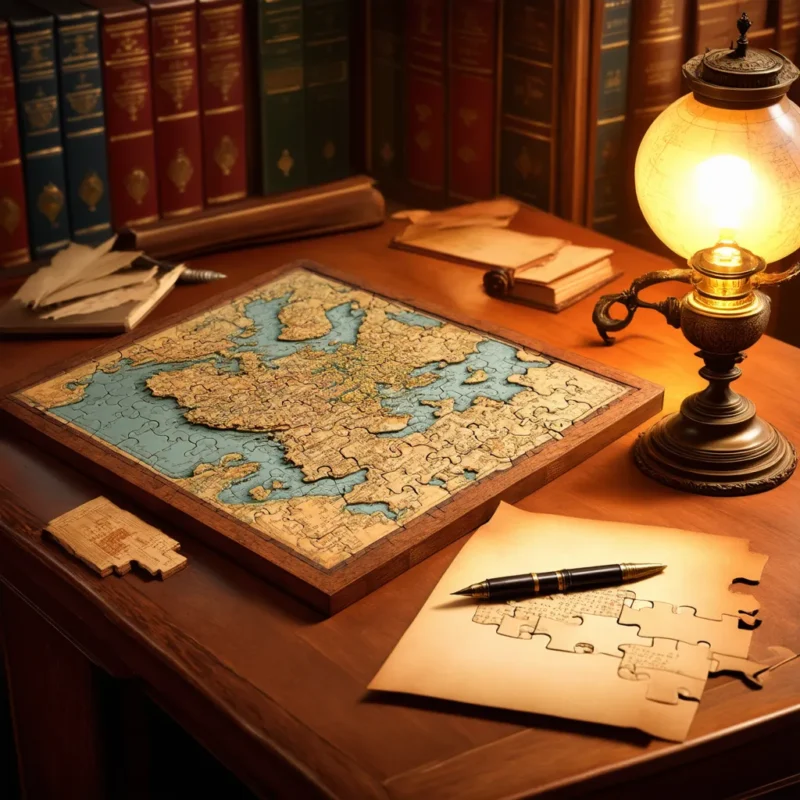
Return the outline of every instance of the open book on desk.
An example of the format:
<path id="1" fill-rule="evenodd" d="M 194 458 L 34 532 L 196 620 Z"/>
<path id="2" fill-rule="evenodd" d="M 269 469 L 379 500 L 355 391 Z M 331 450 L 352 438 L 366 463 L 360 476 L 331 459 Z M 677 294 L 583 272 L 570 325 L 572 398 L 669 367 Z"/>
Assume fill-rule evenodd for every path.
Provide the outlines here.
<path id="1" fill-rule="evenodd" d="M 473 266 L 488 270 L 484 277 L 484 286 L 490 295 L 506 299 L 515 299 L 552 311 L 560 311 L 618 276 L 610 260 L 613 250 L 574 245 L 561 238 L 536 236 L 501 228 L 477 226 L 428 230 L 423 231 L 406 229 L 393 240 L 394 247 Z"/>

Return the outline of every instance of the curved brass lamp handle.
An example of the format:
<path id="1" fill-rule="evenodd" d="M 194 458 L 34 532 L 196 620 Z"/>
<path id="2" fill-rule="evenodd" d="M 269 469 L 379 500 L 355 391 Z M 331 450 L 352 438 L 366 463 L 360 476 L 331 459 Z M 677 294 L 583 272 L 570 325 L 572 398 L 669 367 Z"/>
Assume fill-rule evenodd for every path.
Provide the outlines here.
<path id="1" fill-rule="evenodd" d="M 627 327 L 633 319 L 635 313 L 638 308 L 646 308 L 655 310 L 662 314 L 670 325 L 676 328 L 680 327 L 680 300 L 672 296 L 662 301 L 652 303 L 640 300 L 637 293 L 654 284 L 669 281 L 691 283 L 692 268 L 675 268 L 677 269 L 661 270 L 648 273 L 634 280 L 629 288 L 619 293 L 601 296 L 595 307 L 592 319 L 605 343 L 610 346 L 614 340 L 608 332 L 616 332 Z M 617 319 L 609 315 L 610 308 L 618 303 L 626 307 L 627 313 L 624 318 Z"/>
<path id="2" fill-rule="evenodd" d="M 757 273 L 752 279 L 752 284 L 757 287 L 775 285 L 788 281 L 800 274 L 800 261 L 788 269 L 783 272 L 774 273 L 764 272 Z"/>

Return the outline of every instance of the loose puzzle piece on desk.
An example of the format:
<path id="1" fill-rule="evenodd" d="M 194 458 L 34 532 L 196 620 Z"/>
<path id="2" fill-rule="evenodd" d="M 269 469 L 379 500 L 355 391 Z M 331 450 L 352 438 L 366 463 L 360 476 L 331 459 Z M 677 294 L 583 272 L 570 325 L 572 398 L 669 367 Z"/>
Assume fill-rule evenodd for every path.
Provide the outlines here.
<path id="1" fill-rule="evenodd" d="M 130 572 L 133 561 L 150 573 L 164 579 L 186 566 L 187 558 L 175 552 L 181 546 L 177 541 L 101 496 L 94 499 L 56 518 L 48 524 L 47 529 L 62 546 L 104 577 L 113 571 L 120 575 Z"/>

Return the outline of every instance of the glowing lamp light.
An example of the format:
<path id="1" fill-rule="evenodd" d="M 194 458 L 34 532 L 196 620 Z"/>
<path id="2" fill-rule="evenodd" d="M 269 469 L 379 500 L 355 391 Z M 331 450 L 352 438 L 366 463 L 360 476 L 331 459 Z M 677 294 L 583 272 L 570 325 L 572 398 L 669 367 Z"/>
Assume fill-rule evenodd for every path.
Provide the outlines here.
<path id="1" fill-rule="evenodd" d="M 793 253 L 800 245 L 800 225 L 796 224 L 800 205 L 800 109 L 785 96 L 773 105 L 759 109 L 728 109 L 711 106 L 689 93 L 668 107 L 649 128 L 639 148 L 635 169 L 636 194 L 645 219 L 661 241 L 684 259 L 718 241 L 733 241 L 771 263 Z"/>
<path id="2" fill-rule="evenodd" d="M 740 376 L 743 353 L 765 332 L 771 308 L 769 299 L 758 287 L 782 282 L 800 273 L 800 263 L 783 273 L 765 272 L 766 264 L 782 259 L 800 248 L 800 109 L 785 95 L 800 73 L 790 61 L 775 51 L 750 50 L 746 35 L 751 23 L 744 13 L 737 24 L 740 35 L 735 47 L 712 50 L 689 60 L 682 69 L 693 91 L 670 105 L 653 123 L 640 144 L 635 166 L 636 193 L 644 218 L 661 241 L 688 262 L 687 268 L 661 270 L 637 278 L 628 290 L 599 299 L 593 319 L 606 344 L 614 341 L 608 334 L 627 327 L 639 307 L 657 310 L 697 348 L 705 366 L 699 371 L 709 386 L 684 400 L 679 412 L 663 418 L 637 440 L 634 450 L 635 462 L 646 475 L 675 488 L 704 494 L 735 495 L 765 491 L 789 479 L 798 462 L 793 445 L 779 432 L 756 414 L 753 402 L 731 390 L 730 384 Z M 669 279 L 691 284 L 692 290 L 683 297 L 647 303 L 638 297 L 641 289 Z M 624 318 L 611 317 L 610 309 L 619 303 L 627 310 Z"/>

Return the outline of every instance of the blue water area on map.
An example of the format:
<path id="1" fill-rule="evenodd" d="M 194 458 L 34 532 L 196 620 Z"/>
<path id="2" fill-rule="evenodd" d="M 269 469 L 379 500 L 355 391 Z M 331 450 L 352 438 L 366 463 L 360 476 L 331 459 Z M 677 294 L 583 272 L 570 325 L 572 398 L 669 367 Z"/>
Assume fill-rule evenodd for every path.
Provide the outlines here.
<path id="1" fill-rule="evenodd" d="M 472 470 L 465 469 L 464 472 L 464 476 L 469 480 L 475 480 L 477 476 L 477 472 L 476 472 Z"/>
<path id="2" fill-rule="evenodd" d="M 429 385 L 392 392 L 386 385 L 379 387 L 383 405 L 393 413 L 399 415 L 410 415 L 411 419 L 403 430 L 378 434 L 383 437 L 401 437 L 426 430 L 435 422 L 439 407 L 423 405 L 423 401 L 439 401 L 449 398 L 454 398 L 454 411 L 465 411 L 479 395 L 498 401 L 507 402 L 526 387 L 508 382 L 507 377 L 512 374 L 525 374 L 528 368 L 542 368 L 548 366 L 548 362 L 522 362 L 516 356 L 517 348 L 496 340 L 486 340 L 478 344 L 476 353 L 471 354 L 462 362 L 441 366 L 436 362 L 415 369 L 411 375 L 431 373 L 437 375 L 437 380 Z M 478 369 L 486 371 L 487 379 L 481 383 L 467 384 L 466 379 Z"/>
<path id="3" fill-rule="evenodd" d="M 84 397 L 78 402 L 51 409 L 54 414 L 99 437 L 172 478 L 189 477 L 199 463 L 217 463 L 226 454 L 241 453 L 245 462 L 257 462 L 258 470 L 225 489 L 218 497 L 224 503 L 256 502 L 248 492 L 259 485 L 271 490 L 267 501 L 308 495 L 343 496 L 367 479 L 366 468 L 342 478 L 322 478 L 313 482 L 305 481 L 302 469 L 286 460 L 284 448 L 268 434 L 214 429 L 186 421 L 185 410 L 172 398 L 154 397 L 145 382 L 158 372 L 180 370 L 199 362 L 161 363 L 136 366 L 124 359 L 114 373 L 97 372 L 84 382 Z M 381 436 L 404 436 L 427 429 L 435 420 L 436 408 L 422 405 L 421 400 L 442 400 L 452 396 L 456 410 L 464 411 L 479 395 L 506 402 L 524 387 L 507 382 L 509 374 L 524 374 L 529 367 L 547 367 L 547 362 L 521 362 L 516 356 L 516 347 L 493 340 L 485 340 L 462 363 L 441 365 L 437 362 L 415 369 L 413 374 L 433 373 L 437 379 L 427 386 L 393 392 L 385 384 L 377 388 L 388 413 L 410 415 L 409 424 L 402 430 Z M 268 364 L 306 347 L 333 353 L 343 343 L 354 344 L 365 312 L 347 301 L 327 312 L 332 330 L 325 336 L 297 343 L 277 339 L 284 327 L 278 317 L 290 294 L 270 301 L 256 300 L 246 305 L 245 314 L 256 323 L 254 335 L 233 337 L 235 354 L 254 350 Z M 443 324 L 438 320 L 410 311 L 391 315 L 405 324 L 433 327 Z M 382 513 L 393 520 L 397 515 L 384 503 L 357 503 L 346 506 L 353 513 Z M 215 356 L 208 358 L 220 371 L 239 371 L 239 359 Z M 477 369 L 485 370 L 487 379 L 479 384 L 463 383 Z M 465 471 L 465 476 L 474 481 L 477 473 Z M 443 481 L 434 478 L 430 484 L 444 486 Z M 271 488 L 277 480 L 279 488 Z"/>

